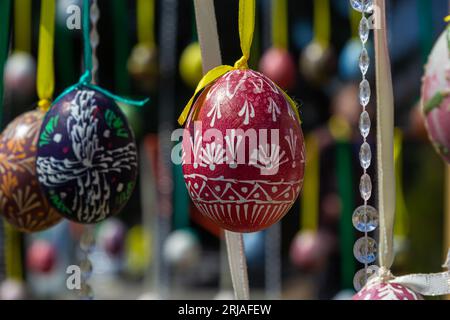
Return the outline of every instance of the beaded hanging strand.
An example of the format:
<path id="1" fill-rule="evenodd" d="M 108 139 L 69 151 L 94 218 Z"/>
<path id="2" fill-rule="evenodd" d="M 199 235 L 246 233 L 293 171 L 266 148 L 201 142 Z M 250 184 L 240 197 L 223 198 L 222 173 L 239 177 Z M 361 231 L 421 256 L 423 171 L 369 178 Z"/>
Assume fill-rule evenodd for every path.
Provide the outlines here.
<path id="1" fill-rule="evenodd" d="M 100 40 L 97 25 L 100 18 L 100 10 L 98 6 L 98 0 L 92 0 L 92 3 L 90 11 L 91 31 L 90 35 L 90 39 L 92 51 L 92 83 L 97 85 L 98 81 L 98 72 L 99 64 L 97 54 L 97 49 L 99 45 Z"/>
<path id="2" fill-rule="evenodd" d="M 79 293 L 81 300 L 94 300 L 94 294 L 91 286 L 88 281 L 90 280 L 93 268 L 92 263 L 89 257 L 95 247 L 94 226 L 85 226 L 80 240 L 81 260 L 79 265 L 81 272 L 81 287 Z M 97 54 L 97 50 L 99 43 L 99 35 L 97 25 L 100 18 L 100 11 L 98 5 L 97 0 L 92 0 L 92 1 L 89 13 L 89 17 L 91 24 L 90 40 L 92 61 L 92 82 L 94 85 L 98 83 L 98 68 L 99 66 Z"/>
<path id="3" fill-rule="evenodd" d="M 359 60 L 359 66 L 362 76 L 362 80 L 359 86 L 359 101 L 362 107 L 362 112 L 360 116 L 359 129 L 363 139 L 359 154 L 360 164 L 363 170 L 359 186 L 360 194 L 365 204 L 355 209 L 352 219 L 353 224 L 356 229 L 365 235 L 356 241 L 353 251 L 356 259 L 365 266 L 363 269 L 357 272 L 354 278 L 354 287 L 358 292 L 365 285 L 368 279 L 378 269 L 374 265 L 368 266 L 375 262 L 377 254 L 377 242 L 367 234 L 374 231 L 378 226 L 378 213 L 376 209 L 368 204 L 372 194 L 372 182 L 368 172 L 372 159 L 372 153 L 371 148 L 367 140 L 371 129 L 371 122 L 367 107 L 370 101 L 371 93 L 370 84 L 366 77 L 370 64 L 370 58 L 366 46 L 369 39 L 370 31 L 370 23 L 368 17 L 373 11 L 373 0 L 350 0 L 350 4 L 354 10 L 361 12 L 362 16 L 359 25 L 359 38 L 361 42 L 362 48 Z"/>

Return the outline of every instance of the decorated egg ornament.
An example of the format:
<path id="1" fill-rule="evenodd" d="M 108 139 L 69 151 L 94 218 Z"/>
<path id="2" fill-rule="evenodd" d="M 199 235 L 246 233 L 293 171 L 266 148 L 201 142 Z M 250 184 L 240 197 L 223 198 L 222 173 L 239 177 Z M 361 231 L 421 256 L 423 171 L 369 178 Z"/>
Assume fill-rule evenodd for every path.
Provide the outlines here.
<path id="1" fill-rule="evenodd" d="M 35 167 L 37 147 L 39 132 L 44 116 L 44 112 L 37 110 L 21 115 L 8 125 L 0 137 L 0 212 L 8 222 L 22 232 L 36 232 L 45 230 L 55 225 L 61 220 L 61 216 L 50 206 L 46 198 L 40 189 Z"/>
<path id="2" fill-rule="evenodd" d="M 226 73 L 205 89 L 194 103 L 187 121 L 183 139 L 183 172 L 188 191 L 193 201 L 202 214 L 220 226 L 228 230 L 238 232 L 254 232 L 267 228 L 281 219 L 289 210 L 298 196 L 303 183 L 305 156 L 304 140 L 298 116 L 283 91 L 264 75 L 253 70 L 237 68 Z"/>
<path id="3" fill-rule="evenodd" d="M 45 117 L 39 137 L 36 167 L 40 184 L 52 205 L 67 218 L 76 222 L 87 224 L 99 222 L 119 212 L 127 202 L 130 197 L 135 185 L 137 174 L 137 160 L 136 147 L 133 134 L 124 115 L 113 100 L 93 88 L 80 85 L 70 91 L 57 100 Z"/>
<path id="4" fill-rule="evenodd" d="M 435 46 L 431 54 L 427 65 L 422 87 L 422 103 L 426 126 L 430 139 L 437 150 L 447 163 L 450 163 L 450 52 L 450 25 L 446 31 L 442 34 Z"/>
<path id="5" fill-rule="evenodd" d="M 179 68 L 180 75 L 185 84 L 193 88 L 195 88 L 202 77 L 202 73 L 203 69 L 202 64 L 201 48 L 198 42 L 194 42 L 187 46 L 183 52 L 181 56 Z"/>
<path id="6" fill-rule="evenodd" d="M 335 67 L 335 60 L 333 50 L 329 47 L 325 47 L 317 42 L 313 42 L 307 46 L 300 57 L 299 63 L 300 67 L 300 71 L 305 79 L 310 82 L 317 85 L 322 84 L 328 81 L 331 73 L 332 74 Z"/>
<path id="7" fill-rule="evenodd" d="M 279 86 L 284 89 L 291 89 L 294 87 L 296 78 L 296 66 L 294 61 L 290 54 L 287 50 L 275 47 L 268 50 L 263 56 L 260 62 L 259 69 L 260 71 L 275 82 Z"/>
<path id="8" fill-rule="evenodd" d="M 359 292 L 353 297 L 353 300 L 423 300 L 423 297 L 410 289 L 402 285 L 396 283 L 386 282 L 382 282 L 376 279 L 371 281 Z"/>
<path id="9" fill-rule="evenodd" d="M 142 43 L 135 46 L 132 51 L 131 55 L 128 61 L 128 70 L 136 84 L 140 90 L 149 91 L 154 91 L 157 85 L 158 77 L 159 73 L 158 58 L 157 47 Z"/>
<path id="10" fill-rule="evenodd" d="M 5 87 L 5 91 L 11 91 L 15 93 L 19 93 L 23 95 L 29 96 L 33 94 L 35 89 L 36 69 L 36 63 L 33 56 L 27 52 L 17 51 L 10 56 L 7 61 L 5 65 L 4 77 Z"/>

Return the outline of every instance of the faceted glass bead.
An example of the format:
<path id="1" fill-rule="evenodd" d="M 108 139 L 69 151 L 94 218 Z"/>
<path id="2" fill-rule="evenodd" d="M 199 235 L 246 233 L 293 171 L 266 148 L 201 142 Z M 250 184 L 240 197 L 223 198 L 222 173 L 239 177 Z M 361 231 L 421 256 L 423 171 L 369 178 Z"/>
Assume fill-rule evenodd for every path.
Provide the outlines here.
<path id="1" fill-rule="evenodd" d="M 90 35 L 90 38 L 91 46 L 96 48 L 99 44 L 100 38 L 99 40 L 99 35 L 97 31 L 92 31 Z"/>
<path id="2" fill-rule="evenodd" d="M 370 85 L 367 79 L 364 79 L 360 84 L 359 90 L 359 94 L 360 104 L 364 107 L 366 107 L 370 101 L 371 94 L 371 90 Z"/>
<path id="3" fill-rule="evenodd" d="M 379 267 L 375 265 L 372 265 L 360 270 L 355 274 L 353 281 L 353 284 L 356 291 L 360 291 L 366 284 L 368 279 L 379 271 Z"/>
<path id="4" fill-rule="evenodd" d="M 360 180 L 360 192 L 362 199 L 364 199 L 366 201 L 370 199 L 372 190 L 372 185 L 370 176 L 367 174 L 363 174 Z"/>
<path id="5" fill-rule="evenodd" d="M 366 74 L 370 65 L 370 58 L 368 52 L 366 48 L 363 48 L 360 55 L 359 62 L 359 66 L 360 70 L 363 75 L 367 75 Z"/>
<path id="6" fill-rule="evenodd" d="M 83 278 L 86 279 L 90 278 L 92 274 L 93 268 L 92 264 L 90 260 L 86 258 L 87 259 L 83 259 L 80 263 L 80 268 Z"/>
<path id="7" fill-rule="evenodd" d="M 374 262 L 375 262 L 377 255 L 377 243 L 373 238 L 369 237 L 365 237 L 358 239 L 354 245 L 353 252 L 356 259 L 361 263 L 366 264 L 370 264 Z"/>
<path id="8" fill-rule="evenodd" d="M 353 225 L 358 231 L 363 232 L 371 232 L 375 230 L 378 226 L 379 222 L 379 216 L 377 210 L 373 207 L 368 205 L 364 205 L 357 208 L 354 212 L 352 218 Z"/>
<path id="9" fill-rule="evenodd" d="M 82 235 L 80 241 L 80 248 L 85 252 L 90 253 L 93 249 L 95 245 L 95 240 L 94 236 L 92 232 L 86 230 Z"/>
<path id="10" fill-rule="evenodd" d="M 353 9 L 358 11 L 359 12 L 371 13 L 373 10 L 373 0 L 350 0 L 350 3 Z"/>
<path id="11" fill-rule="evenodd" d="M 80 298 L 84 300 L 93 300 L 94 297 L 92 288 L 89 284 L 85 283 L 81 283 L 81 287 L 79 293 Z"/>
<path id="12" fill-rule="evenodd" d="M 365 17 L 363 17 L 360 22 L 359 29 L 359 35 L 360 39 L 363 44 L 366 44 L 369 38 L 370 33 L 370 29 L 369 20 Z"/>
<path id="13" fill-rule="evenodd" d="M 364 169 L 368 169 L 370 167 L 372 156 L 370 145 L 366 142 L 362 144 L 359 155 L 361 167 Z"/>
<path id="14" fill-rule="evenodd" d="M 369 114 L 367 111 L 365 111 L 360 115 L 359 127 L 361 135 L 365 138 L 367 138 L 370 132 L 371 126 L 371 122 Z"/>
<path id="15" fill-rule="evenodd" d="M 90 17 L 91 21 L 95 23 L 100 19 L 100 11 L 98 6 L 97 1 L 94 1 L 92 5 L 91 4 Z"/>

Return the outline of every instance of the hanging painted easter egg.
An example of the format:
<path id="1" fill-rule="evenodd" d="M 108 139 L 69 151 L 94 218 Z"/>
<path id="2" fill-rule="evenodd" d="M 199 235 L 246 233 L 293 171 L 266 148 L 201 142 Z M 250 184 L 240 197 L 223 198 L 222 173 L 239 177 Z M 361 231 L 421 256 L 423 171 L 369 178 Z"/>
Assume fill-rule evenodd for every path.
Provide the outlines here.
<path id="1" fill-rule="evenodd" d="M 61 220 L 61 216 L 50 206 L 45 196 L 41 191 L 36 174 L 35 164 L 39 132 L 44 116 L 44 112 L 37 110 L 23 114 L 10 123 L 0 136 L 0 212 L 8 222 L 22 232 L 36 232 L 45 230 L 55 225 Z"/>
<path id="2" fill-rule="evenodd" d="M 179 68 L 180 75 L 185 84 L 194 89 L 196 88 L 203 75 L 202 70 L 203 72 L 202 61 L 201 50 L 200 46 L 198 42 L 194 42 L 187 46 L 183 52 L 181 56 Z"/>
<path id="3" fill-rule="evenodd" d="M 124 248 L 125 238 L 126 229 L 124 225 L 120 220 L 112 218 L 106 221 L 100 225 L 98 232 L 98 239 L 97 243 L 112 257 L 118 256 L 122 253 Z"/>
<path id="4" fill-rule="evenodd" d="M 152 250 L 153 246 L 152 241 L 152 235 L 147 228 L 146 230 L 142 225 L 136 225 L 131 228 L 128 232 L 126 236 L 125 243 L 125 264 L 127 272 L 132 275 L 138 277 L 144 275 L 148 270 L 153 255 Z"/>
<path id="5" fill-rule="evenodd" d="M 163 252 L 164 259 L 172 266 L 178 268 L 182 269 L 195 267 L 198 263 L 200 259 L 201 251 L 199 240 L 195 233 L 189 229 L 175 231 L 169 235 L 165 242 Z"/>
<path id="6" fill-rule="evenodd" d="M 43 240 L 34 241 L 27 251 L 27 265 L 30 270 L 36 273 L 46 274 L 52 271 L 55 265 L 56 261 L 56 250 L 54 246 L 50 242 Z"/>
<path id="7" fill-rule="evenodd" d="M 98 222 L 118 213 L 125 205 L 131 196 L 136 182 L 137 172 L 137 158 L 136 147 L 133 134 L 128 125 L 127 120 L 114 101 L 99 92 L 92 89 L 82 87 L 74 89 L 65 95 L 53 105 L 44 120 L 39 137 L 36 167 L 40 184 L 51 204 L 68 219 L 79 223 L 90 224 Z"/>
<path id="8" fill-rule="evenodd" d="M 284 94 L 272 81 L 262 74 L 251 70 L 238 70 L 230 71 L 204 90 L 197 100 L 187 121 L 183 139 L 183 172 L 188 191 L 194 203 L 202 214 L 223 228 L 237 232 L 254 232 L 267 228 L 281 219 L 289 210 L 298 196 L 303 182 L 305 155 L 303 135 L 299 121 L 291 105 Z"/>
<path id="9" fill-rule="evenodd" d="M 326 261 L 333 242 L 332 237 L 328 234 L 324 232 L 303 231 L 298 233 L 292 242 L 290 249 L 290 260 L 297 268 L 310 271 L 319 269 L 324 265 Z"/>
<path id="10" fill-rule="evenodd" d="M 296 67 L 294 62 L 290 54 L 287 50 L 279 48 L 271 48 L 264 54 L 260 62 L 259 66 L 259 70 L 279 86 L 284 89 L 288 90 L 293 88 L 295 86 L 296 76 Z"/>
<path id="11" fill-rule="evenodd" d="M 300 71 L 304 78 L 308 81 L 314 84 L 318 85 L 323 83 L 327 81 L 332 73 L 335 66 L 334 56 L 331 48 L 325 48 L 320 44 L 316 42 L 311 42 L 304 50 L 300 57 L 299 66 L 300 64 Z"/>
<path id="12" fill-rule="evenodd" d="M 402 285 L 394 283 L 383 283 L 379 281 L 375 281 L 371 280 L 373 281 L 369 281 L 367 285 L 353 297 L 353 300 L 423 300 L 423 297 L 410 289 Z"/>
<path id="13" fill-rule="evenodd" d="M 450 25 L 438 40 L 430 56 L 423 79 L 422 90 L 422 105 L 425 118 L 426 127 L 431 141 L 439 153 L 447 163 L 450 163 L 450 51 Z"/>
<path id="14" fill-rule="evenodd" d="M 17 51 L 10 56 L 7 61 L 5 65 L 4 77 L 4 81 L 5 91 L 10 91 L 14 93 L 19 93 L 22 95 L 29 96 L 33 95 L 35 88 L 36 68 L 36 64 L 33 56 L 25 52 Z"/>
<path id="15" fill-rule="evenodd" d="M 130 73 L 138 88 L 146 92 L 155 91 L 157 86 L 159 72 L 158 57 L 158 53 L 156 47 L 145 44 L 137 44 L 133 49 L 127 65 L 129 73 Z"/>

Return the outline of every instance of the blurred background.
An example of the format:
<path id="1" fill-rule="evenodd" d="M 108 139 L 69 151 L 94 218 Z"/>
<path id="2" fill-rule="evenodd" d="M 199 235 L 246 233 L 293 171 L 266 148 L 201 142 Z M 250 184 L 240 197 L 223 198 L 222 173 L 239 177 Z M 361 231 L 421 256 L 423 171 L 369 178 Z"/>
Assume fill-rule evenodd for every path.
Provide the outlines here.
<path id="1" fill-rule="evenodd" d="M 93 266 L 90 281 L 95 299 L 204 299 L 233 297 L 221 230 L 202 217 L 189 200 L 180 167 L 170 162 L 171 132 L 178 127 L 176 120 L 192 94 L 201 74 L 201 58 L 197 40 L 193 0 L 155 0 L 155 20 L 140 27 L 138 0 L 97 0 L 100 9 L 97 83 L 115 93 L 132 98 L 150 97 L 152 102 L 142 108 L 121 106 L 133 129 L 140 149 L 140 173 L 137 186 L 131 199 L 120 215 L 92 227 L 96 245 L 90 256 Z M 353 244 L 359 236 L 352 226 L 351 217 L 354 208 L 361 205 L 358 188 L 361 171 L 358 158 L 361 139 L 357 128 L 361 109 L 357 98 L 360 79 L 358 61 L 361 48 L 356 33 L 360 15 L 354 15 L 347 0 L 329 0 L 329 16 L 321 1 L 300 1 L 288 0 L 288 48 L 293 66 L 284 87 L 299 104 L 303 130 L 310 147 L 308 156 L 317 160 L 311 175 L 318 187 L 299 199 L 290 212 L 279 224 L 263 232 L 244 236 L 252 297 L 294 299 L 348 299 L 353 293 L 353 274 L 363 267 L 353 257 Z M 397 189 L 397 217 L 395 231 L 396 259 L 393 274 L 441 272 L 447 246 L 445 242 L 450 233 L 445 224 L 445 165 L 428 140 L 420 110 L 421 80 L 429 53 L 446 26 L 449 3 L 445 0 L 388 0 L 387 4 L 389 45 L 395 94 Z M 67 288 L 67 266 L 79 264 L 80 256 L 79 244 L 83 226 L 64 221 L 47 231 L 30 235 L 16 232 L 0 219 L 0 299 L 77 299 L 77 294 Z M 15 0 L 13 4 L 10 51 L 4 74 L 5 84 L 3 115 L 5 124 L 24 112 L 36 108 L 35 76 L 39 31 L 40 1 Z M 55 55 L 56 95 L 77 81 L 82 71 L 82 36 L 80 30 L 69 30 L 66 25 L 68 7 L 73 4 L 81 6 L 81 0 L 57 0 Z M 238 0 L 214 0 L 223 62 L 232 65 L 241 55 L 238 34 Z M 257 21 L 250 65 L 255 70 L 265 68 L 262 58 L 272 46 L 271 0 L 257 0 Z M 155 47 L 147 47 L 138 41 L 139 28 L 147 28 L 154 36 Z M 329 25 L 329 40 L 324 48 L 311 48 L 324 26 Z M 372 63 L 367 79 L 374 85 L 374 67 Z M 375 128 L 368 138 L 374 150 Z M 372 103 L 367 107 L 372 117 L 376 105 Z M 374 60 L 373 46 L 369 45 L 370 57 Z M 18 73 L 21 81 L 10 80 Z M 345 213 L 346 208 L 351 208 L 350 216 Z"/>

